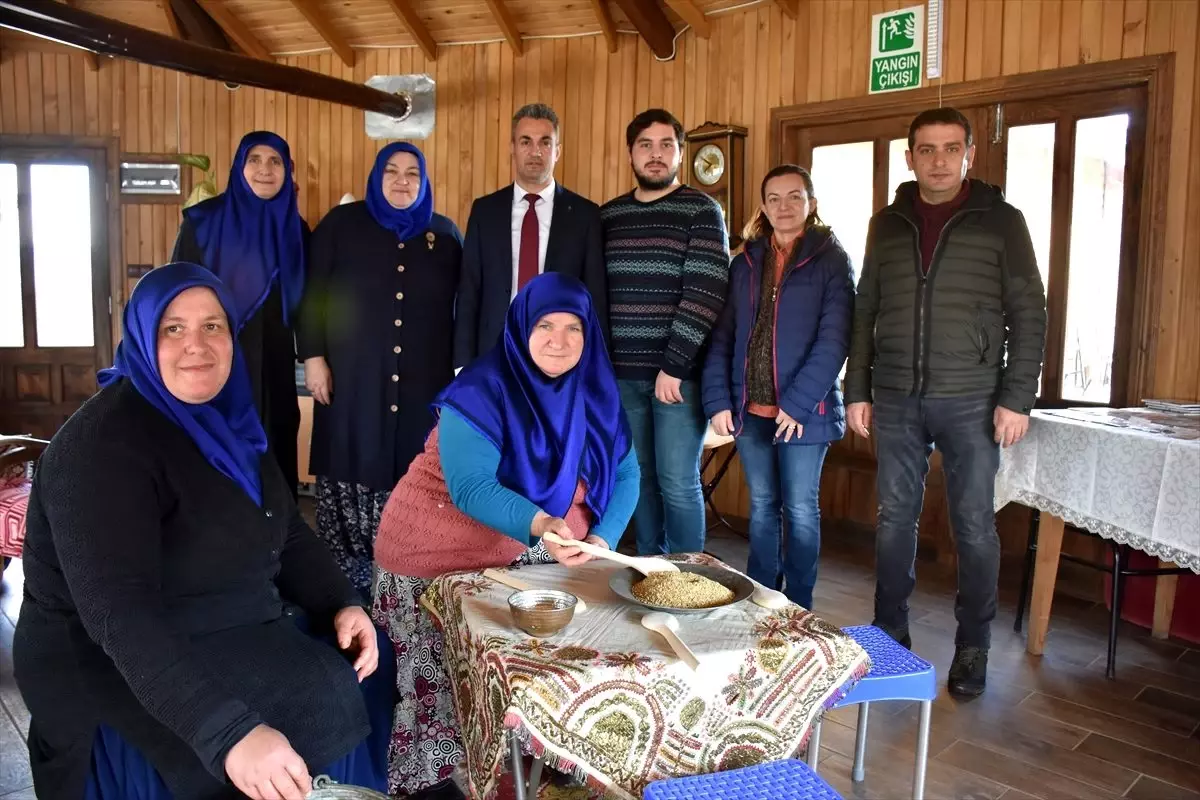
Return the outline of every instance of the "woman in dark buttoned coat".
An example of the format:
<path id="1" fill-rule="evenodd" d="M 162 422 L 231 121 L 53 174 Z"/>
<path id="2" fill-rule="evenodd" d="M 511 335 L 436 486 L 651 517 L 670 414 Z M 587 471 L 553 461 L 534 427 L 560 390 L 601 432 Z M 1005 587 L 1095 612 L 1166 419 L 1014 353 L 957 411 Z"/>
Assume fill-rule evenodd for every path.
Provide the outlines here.
<path id="1" fill-rule="evenodd" d="M 230 290 L 239 313 L 234 325 L 248 367 L 254 400 L 268 438 L 269 449 L 279 463 L 294 497 L 298 486 L 297 437 L 300 419 L 296 387 L 296 359 L 293 328 L 305 281 L 308 228 L 300 215 L 292 172 L 294 166 L 287 142 L 275 133 L 257 130 L 244 136 L 235 155 L 224 193 L 184 210 L 171 261 L 197 263 L 213 271 Z"/>
<path id="2" fill-rule="evenodd" d="M 452 338 L 455 299 L 462 253 L 462 237 L 454 222 L 433 212 L 433 196 L 424 158 L 419 149 L 407 143 L 393 143 L 381 149 L 368 180 L 365 200 L 331 209 L 313 233 L 309 273 L 298 332 L 299 353 L 305 364 L 305 382 L 315 399 L 310 470 L 317 478 L 317 529 L 352 582 L 368 594 L 371 582 L 374 539 L 386 498 L 419 452 L 435 421 L 429 406 L 453 377 Z"/>

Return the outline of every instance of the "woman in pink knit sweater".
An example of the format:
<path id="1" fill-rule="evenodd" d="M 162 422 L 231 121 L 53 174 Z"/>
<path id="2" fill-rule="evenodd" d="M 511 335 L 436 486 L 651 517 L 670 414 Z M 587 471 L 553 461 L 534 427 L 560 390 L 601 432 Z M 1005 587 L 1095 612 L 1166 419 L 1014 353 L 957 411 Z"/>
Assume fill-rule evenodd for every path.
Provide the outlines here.
<path id="1" fill-rule="evenodd" d="M 442 782 L 437 797 L 458 797 L 449 778 L 463 756 L 451 688 L 440 660 L 442 636 L 418 602 L 431 580 L 442 573 L 554 561 L 576 567 L 592 558 L 577 548 L 540 541 L 545 531 L 615 549 L 637 503 L 640 474 L 605 341 L 586 288 L 575 278 L 548 271 L 520 291 L 509 308 L 503 341 L 466 369 L 434 402 L 440 418 L 425 447 L 396 486 L 384 510 L 375 546 L 374 619 L 388 631 L 396 652 L 398 697 L 389 756 L 389 788 L 392 793 L 413 793 Z"/>

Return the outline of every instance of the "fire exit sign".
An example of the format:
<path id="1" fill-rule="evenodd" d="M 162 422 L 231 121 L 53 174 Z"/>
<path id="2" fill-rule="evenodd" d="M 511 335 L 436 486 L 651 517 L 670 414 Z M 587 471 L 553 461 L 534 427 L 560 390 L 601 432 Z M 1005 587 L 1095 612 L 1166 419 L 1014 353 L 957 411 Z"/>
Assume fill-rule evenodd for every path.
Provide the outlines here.
<path id="1" fill-rule="evenodd" d="M 869 94 L 919 88 L 922 84 L 923 71 L 924 17 L 924 6 L 919 5 L 874 15 L 872 19 L 872 44 Z"/>

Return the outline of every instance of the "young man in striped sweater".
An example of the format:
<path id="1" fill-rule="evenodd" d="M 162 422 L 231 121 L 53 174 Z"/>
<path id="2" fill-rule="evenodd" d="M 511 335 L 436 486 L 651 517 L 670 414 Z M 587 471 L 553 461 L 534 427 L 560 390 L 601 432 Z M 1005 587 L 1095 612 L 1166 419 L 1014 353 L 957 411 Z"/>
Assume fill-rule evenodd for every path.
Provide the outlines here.
<path id="1" fill-rule="evenodd" d="M 627 128 L 626 137 L 637 188 L 606 203 L 601 210 L 609 291 L 612 357 L 641 470 L 641 493 L 634 517 L 639 555 L 702 551 L 706 527 L 699 464 L 707 423 L 702 409 L 698 379 L 710 333 L 723 307 L 728 285 L 728 240 L 722 210 L 710 196 L 678 183 L 683 137 L 683 126 L 666 110 L 652 109 L 640 113 Z"/>

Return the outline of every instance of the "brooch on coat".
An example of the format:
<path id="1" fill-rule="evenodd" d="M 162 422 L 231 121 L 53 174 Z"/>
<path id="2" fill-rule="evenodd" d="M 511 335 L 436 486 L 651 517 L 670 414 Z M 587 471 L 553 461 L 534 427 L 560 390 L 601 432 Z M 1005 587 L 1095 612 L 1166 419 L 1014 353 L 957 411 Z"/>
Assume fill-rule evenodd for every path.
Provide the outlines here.
<path id="1" fill-rule="evenodd" d="M 426 232 L 425 237 L 427 241 L 427 246 L 429 250 L 433 250 L 436 239 L 436 235 L 432 232 Z"/>

